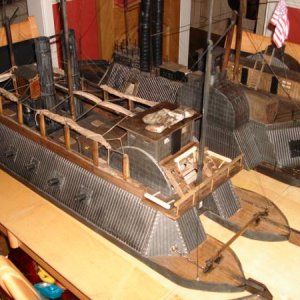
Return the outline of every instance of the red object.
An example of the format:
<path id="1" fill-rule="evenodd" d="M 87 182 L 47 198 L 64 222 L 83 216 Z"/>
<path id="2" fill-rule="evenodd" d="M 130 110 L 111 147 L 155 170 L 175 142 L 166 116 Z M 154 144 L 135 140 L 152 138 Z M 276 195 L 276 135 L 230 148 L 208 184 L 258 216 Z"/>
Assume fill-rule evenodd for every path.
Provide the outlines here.
<path id="1" fill-rule="evenodd" d="M 71 0 L 73 1 L 66 1 L 68 22 L 68 27 L 74 29 L 75 33 L 77 48 L 78 60 L 96 60 L 100 58 L 100 54 L 98 42 L 98 29 L 97 25 L 96 4 L 96 0 Z M 53 13 L 54 17 L 55 33 L 60 33 L 62 29 L 62 25 L 60 11 L 59 3 L 55 3 L 57 4 L 53 4 Z M 61 47 L 58 45 L 58 53 L 60 64 L 61 66 L 62 59 L 61 61 L 62 56 L 60 52 Z"/>
<path id="2" fill-rule="evenodd" d="M 277 6 L 271 19 L 271 23 L 275 26 L 275 29 L 273 35 L 273 40 L 278 49 L 279 48 L 282 47 L 283 43 L 287 39 L 289 31 L 289 27 L 288 12 L 285 0 L 280 0 Z"/>
<path id="3" fill-rule="evenodd" d="M 12 262 L 31 283 L 33 284 L 37 283 L 41 281 L 40 277 L 37 275 L 36 270 L 36 263 L 32 260 L 33 259 L 29 256 L 19 248 L 15 248 L 17 249 L 10 249 L 10 251 L 8 257 Z"/>
<path id="4" fill-rule="evenodd" d="M 288 39 L 291 42 L 300 44 L 300 30 L 299 32 L 300 24 L 300 9 L 296 8 L 292 8 L 288 7 L 288 13 L 290 24 L 290 29 Z"/>
<path id="5" fill-rule="evenodd" d="M 36 262 L 28 255 L 22 250 L 19 248 L 15 249 L 10 249 L 10 251 L 8 257 L 21 272 L 29 281 L 33 284 L 41 282 L 41 280 L 36 271 Z M 63 294 L 60 299 L 63 300 L 77 300 L 80 298 L 78 298 L 68 290 L 65 290 Z M 1 293 L 0 295 L 0 300 L 1 298 Z"/>

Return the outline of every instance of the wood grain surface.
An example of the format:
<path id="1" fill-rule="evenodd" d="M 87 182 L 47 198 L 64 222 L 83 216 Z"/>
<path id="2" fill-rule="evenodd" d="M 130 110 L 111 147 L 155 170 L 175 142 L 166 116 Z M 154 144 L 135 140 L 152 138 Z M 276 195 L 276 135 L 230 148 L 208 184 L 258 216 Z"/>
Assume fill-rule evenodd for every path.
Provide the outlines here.
<path id="1" fill-rule="evenodd" d="M 40 264 L 72 291 L 81 298 L 100 299 L 213 299 L 219 300 L 232 299 L 247 295 L 247 293 L 230 293 L 224 294 L 190 290 L 179 286 L 165 278 L 85 226 L 50 203 L 4 172 L 0 170 L 0 228 L 4 233 L 11 232 L 20 240 L 22 248 L 35 258 Z M 250 277 L 265 283 L 273 295 L 275 299 L 299 299 L 300 278 L 299 273 L 300 248 L 286 242 L 267 242 L 255 241 L 242 237 L 233 243 L 232 248 L 241 260 L 246 277 Z M 289 186 L 252 171 L 243 171 L 234 177 L 233 182 L 241 187 L 255 191 L 272 199 L 286 215 L 292 227 L 300 229 L 300 189 Z M 233 233 L 203 216 L 201 218 L 207 232 L 224 242 L 230 239 Z"/>

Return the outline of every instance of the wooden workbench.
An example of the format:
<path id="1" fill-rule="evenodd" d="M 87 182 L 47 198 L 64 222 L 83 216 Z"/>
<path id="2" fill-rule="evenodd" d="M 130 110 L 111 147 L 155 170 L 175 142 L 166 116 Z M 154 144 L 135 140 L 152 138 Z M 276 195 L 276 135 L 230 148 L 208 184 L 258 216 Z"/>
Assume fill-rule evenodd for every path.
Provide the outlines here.
<path id="1" fill-rule="evenodd" d="M 222 294 L 190 290 L 179 286 L 168 280 L 122 250 L 112 244 L 29 189 L 6 173 L 0 170 L 0 228 L 4 233 L 11 232 L 21 243 L 21 247 L 48 271 L 80 298 L 104 299 L 232 299 L 248 295 L 245 293 Z M 247 277 L 253 278 L 266 284 L 272 293 L 275 299 L 298 299 L 300 282 L 300 248 L 286 242 L 261 242 L 251 240 L 241 237 L 231 246 L 240 259 Z M 286 215 L 293 227 L 300 228 L 300 189 L 286 185 L 252 171 L 242 171 L 234 178 L 233 182 L 242 187 L 254 190 L 273 199 Z M 233 234 L 205 217 L 201 217 L 206 231 L 224 242 L 230 239 Z"/>

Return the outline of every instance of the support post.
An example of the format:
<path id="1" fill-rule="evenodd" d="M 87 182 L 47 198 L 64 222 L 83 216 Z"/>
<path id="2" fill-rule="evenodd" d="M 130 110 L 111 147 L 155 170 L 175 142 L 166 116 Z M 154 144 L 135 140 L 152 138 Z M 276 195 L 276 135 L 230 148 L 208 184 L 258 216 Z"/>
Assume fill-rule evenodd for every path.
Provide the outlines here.
<path id="1" fill-rule="evenodd" d="M 45 118 L 43 114 L 40 114 L 40 123 L 39 121 L 40 125 L 40 132 L 42 137 L 46 137 L 46 129 L 45 122 Z"/>
<path id="2" fill-rule="evenodd" d="M 62 17 L 63 21 L 63 26 L 64 42 L 66 54 L 67 64 L 67 70 L 66 74 L 67 74 L 68 89 L 70 98 L 69 99 L 71 117 L 74 121 L 76 119 L 75 100 L 74 101 L 73 88 L 72 67 L 71 62 L 71 58 L 69 42 L 69 33 L 67 21 L 67 19 L 66 0 L 60 0 L 60 4 Z"/>
<path id="3" fill-rule="evenodd" d="M 64 128 L 64 134 L 65 146 L 67 150 L 70 150 L 71 149 L 70 136 L 70 129 L 68 125 L 65 125 Z"/>
<path id="4" fill-rule="evenodd" d="M 92 152 L 92 157 L 94 165 L 98 167 L 99 165 L 99 158 L 98 145 L 99 147 L 98 142 L 94 141 L 93 141 Z"/>
<path id="5" fill-rule="evenodd" d="M 107 101 L 109 100 L 108 92 L 106 91 L 103 92 L 104 100 Z"/>
<path id="6" fill-rule="evenodd" d="M 222 71 L 226 71 L 226 68 L 227 70 L 230 54 L 233 37 L 234 31 L 234 26 L 232 26 L 232 27 L 228 33 L 227 35 L 225 47 L 225 52 L 223 61 L 222 66 Z M 234 23 L 236 20 L 236 12 L 233 12 L 232 19 L 232 23 L 234 19 Z"/>
<path id="7" fill-rule="evenodd" d="M 17 107 L 18 123 L 21 125 L 23 125 L 23 110 L 22 103 L 20 102 L 17 103 Z"/>
<path id="8" fill-rule="evenodd" d="M 234 81 L 238 81 L 239 73 L 239 66 L 240 56 L 242 41 L 242 34 L 243 18 L 245 11 L 246 5 L 245 0 L 241 0 L 240 3 L 239 13 L 238 20 L 236 35 L 236 49 L 234 65 L 233 79 Z"/>
<path id="9" fill-rule="evenodd" d="M 124 154 L 123 157 L 123 178 L 126 180 L 130 178 L 130 171 L 129 158 L 127 154 Z"/>
<path id="10" fill-rule="evenodd" d="M 11 32 L 10 27 L 10 20 L 6 17 L 4 21 L 5 30 L 6 32 L 7 42 L 9 49 L 9 53 L 10 57 L 11 67 L 17 66 L 16 65 L 15 58 L 13 50 L 13 44 Z M 5 9 L 4 7 L 1 9 Z"/>

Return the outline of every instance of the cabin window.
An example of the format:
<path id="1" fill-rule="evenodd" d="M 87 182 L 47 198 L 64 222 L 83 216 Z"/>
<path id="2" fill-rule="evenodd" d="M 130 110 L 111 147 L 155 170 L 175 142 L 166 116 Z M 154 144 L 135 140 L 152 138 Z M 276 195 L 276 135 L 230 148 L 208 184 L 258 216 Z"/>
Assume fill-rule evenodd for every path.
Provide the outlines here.
<path id="1" fill-rule="evenodd" d="M 248 77 L 248 71 L 250 71 L 246 68 L 242 68 L 241 79 L 241 83 L 245 85 L 247 85 Z"/>
<path id="2" fill-rule="evenodd" d="M 300 156 L 300 140 L 293 140 L 289 142 L 290 153 L 292 158 L 295 158 Z"/>
<path id="3" fill-rule="evenodd" d="M 274 76 L 273 76 L 271 81 L 270 92 L 273 94 L 277 94 L 278 92 L 278 79 Z"/>
<path id="4" fill-rule="evenodd" d="M 291 88 L 291 82 L 286 80 L 282 80 L 281 84 L 284 89 L 290 90 Z"/>

